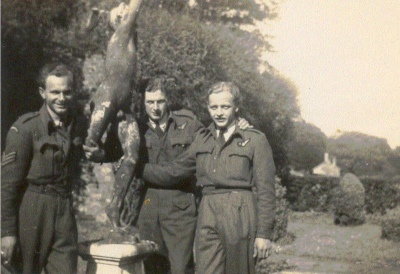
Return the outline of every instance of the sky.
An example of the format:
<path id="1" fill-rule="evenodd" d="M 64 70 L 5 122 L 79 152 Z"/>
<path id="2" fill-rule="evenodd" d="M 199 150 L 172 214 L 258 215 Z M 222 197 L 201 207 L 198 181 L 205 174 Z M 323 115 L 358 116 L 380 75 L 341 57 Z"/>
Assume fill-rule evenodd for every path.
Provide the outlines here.
<path id="1" fill-rule="evenodd" d="M 282 0 L 278 18 L 267 24 L 268 33 L 274 37 L 270 40 L 276 52 L 266 54 L 267 61 L 294 83 L 298 89 L 298 99 L 302 118 L 307 122 L 312 123 L 321 129 L 329 137 L 341 131 L 355 131 L 378 137 L 386 138 L 392 149 L 400 145 L 400 0 Z"/>

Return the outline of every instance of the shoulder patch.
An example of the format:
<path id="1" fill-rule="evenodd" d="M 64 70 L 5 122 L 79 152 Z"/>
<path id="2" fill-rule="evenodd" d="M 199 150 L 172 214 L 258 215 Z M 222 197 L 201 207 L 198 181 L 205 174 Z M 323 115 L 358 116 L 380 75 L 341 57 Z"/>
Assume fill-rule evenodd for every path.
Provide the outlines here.
<path id="1" fill-rule="evenodd" d="M 30 112 L 32 113 L 28 113 L 21 116 L 17 121 L 22 124 L 25 123 L 30 120 L 40 115 L 40 113 L 38 112 Z"/>
<path id="2" fill-rule="evenodd" d="M 239 147 L 244 147 L 245 146 L 250 142 L 251 138 L 249 138 L 241 142 L 240 141 L 237 143 Z"/>
<path id="3" fill-rule="evenodd" d="M 186 127 L 187 123 L 188 122 L 185 122 L 181 125 L 177 126 L 178 129 L 182 130 Z"/>
<path id="4" fill-rule="evenodd" d="M 179 109 L 181 110 L 173 111 L 172 112 L 173 114 L 177 116 L 186 117 L 193 119 L 197 119 L 195 115 L 192 111 L 185 109 Z"/>

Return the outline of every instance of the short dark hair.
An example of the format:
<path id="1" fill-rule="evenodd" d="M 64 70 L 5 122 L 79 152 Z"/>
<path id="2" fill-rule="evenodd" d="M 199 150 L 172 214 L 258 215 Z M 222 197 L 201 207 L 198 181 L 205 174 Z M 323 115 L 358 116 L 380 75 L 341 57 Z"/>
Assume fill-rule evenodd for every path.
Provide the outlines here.
<path id="1" fill-rule="evenodd" d="M 240 105 L 242 98 L 240 91 L 238 86 L 232 82 L 217 82 L 209 88 L 207 92 L 208 96 L 214 93 L 218 93 L 226 91 L 230 92 L 233 96 L 234 98 L 234 102 L 235 106 L 240 106 Z"/>
<path id="2" fill-rule="evenodd" d="M 47 78 L 52 75 L 59 77 L 62 77 L 67 76 L 71 78 L 72 82 L 72 86 L 75 87 L 75 78 L 72 69 L 66 65 L 62 63 L 49 63 L 42 67 L 40 71 L 39 76 L 37 80 L 39 87 L 45 88 Z"/>
<path id="3" fill-rule="evenodd" d="M 145 92 L 154 92 L 159 90 L 164 93 L 165 93 L 164 80 L 165 79 L 161 78 L 157 77 L 158 78 L 154 78 L 150 79 L 146 87 Z"/>

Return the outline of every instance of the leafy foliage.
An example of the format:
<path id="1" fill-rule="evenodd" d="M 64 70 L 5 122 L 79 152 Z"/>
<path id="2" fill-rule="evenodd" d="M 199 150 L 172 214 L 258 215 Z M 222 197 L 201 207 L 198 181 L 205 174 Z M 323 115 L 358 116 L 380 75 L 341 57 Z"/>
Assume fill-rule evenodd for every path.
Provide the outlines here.
<path id="1" fill-rule="evenodd" d="M 332 211 L 334 207 L 334 199 L 338 194 L 338 187 L 339 179 L 331 177 L 327 177 L 311 175 L 303 177 L 289 177 L 289 183 L 287 189 L 286 197 L 290 204 L 290 208 L 296 211 L 308 211 L 310 210 L 326 212 Z M 365 190 L 365 207 L 366 213 L 371 214 L 377 213 L 382 215 L 394 208 L 400 206 L 400 178 L 396 177 L 391 179 L 380 177 L 373 177 L 363 176 L 360 180 Z"/>
<path id="2" fill-rule="evenodd" d="M 310 171 L 317 165 L 323 161 L 324 155 L 326 151 L 327 142 L 327 138 L 323 132 L 317 127 L 309 123 L 303 121 L 294 122 L 293 133 L 290 140 L 288 149 L 289 155 L 289 161 L 295 170 L 303 170 Z"/>
<path id="3" fill-rule="evenodd" d="M 224 10 L 223 5 L 212 0 L 209 4 L 198 1 L 198 7 L 191 7 L 187 1 L 155 1 L 146 1 L 138 19 L 139 77 L 163 76 L 169 79 L 167 88 L 171 93 L 171 98 L 176 107 L 182 106 L 193 110 L 205 124 L 210 122 L 206 108 L 206 89 L 217 81 L 235 81 L 244 93 L 241 115 L 245 117 L 258 128 L 265 132 L 273 149 L 275 162 L 279 173 L 287 162 L 286 151 L 286 142 L 292 118 L 298 116 L 299 110 L 296 101 L 296 91 L 294 86 L 278 73 L 272 70 L 261 75 L 258 71 L 260 63 L 255 49 L 260 43 L 259 36 L 222 24 L 216 24 L 222 17 L 218 14 Z M 18 17 L 12 17 L 13 9 L 17 4 L 8 0 L 3 5 L 2 36 L 9 37 L 2 43 L 8 45 L 12 52 L 5 51 L 2 60 L 10 67 L 9 74 L 5 75 L 5 105 L 9 107 L 21 97 L 29 96 L 35 99 L 34 103 L 16 110 L 15 115 L 5 116 L 6 123 L 2 125 L 5 133 L 16 116 L 30 110 L 36 110 L 41 102 L 33 88 L 34 77 L 42 64 L 50 60 L 61 60 L 73 66 L 78 76 L 78 82 L 93 83 L 88 86 L 81 86 L 79 90 L 82 98 L 86 100 L 95 89 L 94 83 L 99 83 L 102 78 L 90 79 L 83 75 L 85 61 L 92 56 L 103 56 L 112 31 L 108 25 L 106 13 L 101 19 L 99 25 L 89 33 L 85 33 L 83 28 L 91 7 L 95 6 L 100 9 L 109 10 L 117 4 L 112 1 L 72 0 L 59 3 L 49 0 L 47 6 L 41 5 L 31 9 L 35 1 L 28 1 L 19 8 L 34 19 L 30 26 L 36 31 L 26 31 L 23 36 L 18 36 L 18 31 L 23 31 L 27 23 Z M 257 17 L 255 13 L 259 5 L 250 1 L 224 1 L 228 9 L 250 10 L 249 17 L 260 18 L 270 12 L 265 8 L 261 17 Z M 210 22 L 201 16 L 193 16 L 207 10 L 220 10 Z M 19 88 L 15 80 L 17 74 L 23 84 L 28 79 L 30 84 Z M 38 50 L 38 54 L 22 47 L 24 43 Z M 12 61 L 15 57 L 19 58 L 20 70 L 13 68 L 17 63 Z M 27 55 L 35 66 L 23 62 Z M 20 37 L 20 45 L 12 42 Z M 102 61 L 98 57 L 97 64 Z M 100 71 L 95 68 L 94 73 Z"/>
<path id="4" fill-rule="evenodd" d="M 290 183 L 287 187 L 287 198 L 290 202 L 290 206 L 293 210 L 300 211 L 306 211 L 311 210 L 324 212 L 329 211 L 333 208 L 333 200 L 339 181 L 337 178 L 331 177 L 326 177 L 320 176 L 310 175 L 302 177 L 297 177 L 291 176 L 289 179 Z"/>
<path id="5" fill-rule="evenodd" d="M 380 177 L 361 177 L 361 180 L 365 188 L 366 192 L 366 204 L 365 208 L 367 213 L 375 213 L 386 214 L 387 210 L 389 210 L 400 206 L 400 177 L 396 177 L 391 179 L 387 179 Z"/>
<path id="6" fill-rule="evenodd" d="M 152 11 L 144 10 L 140 16 L 138 48 L 139 52 L 139 69 L 140 77 L 147 78 L 155 76 L 163 76 L 168 79 L 166 88 L 169 94 L 172 108 L 186 107 L 194 111 L 205 124 L 211 122 L 206 107 L 206 90 L 209 86 L 217 81 L 232 80 L 238 84 L 243 92 L 244 96 L 241 115 L 247 118 L 252 123 L 266 133 L 273 149 L 276 162 L 279 170 L 286 164 L 286 137 L 290 128 L 292 117 L 298 115 L 298 109 L 295 97 L 295 88 L 284 78 L 277 74 L 259 74 L 257 70 L 258 59 L 246 45 L 245 41 L 249 41 L 248 37 L 239 37 L 222 26 L 215 26 L 201 25 L 187 16 L 182 15 L 171 21 L 171 14 L 162 10 Z M 83 69 L 85 73 L 85 87 L 89 90 L 94 90 L 96 85 L 101 82 L 98 75 L 103 75 L 98 54 L 89 57 L 91 65 Z"/>
<path id="7" fill-rule="evenodd" d="M 382 227 L 382 238 L 398 242 L 400 242 L 400 206 L 396 207 L 396 208 L 389 210 L 388 211 L 384 216 L 380 216 L 378 217 L 379 223 Z"/>
<path id="8" fill-rule="evenodd" d="M 388 160 L 391 165 L 392 166 L 396 169 L 396 173 L 399 174 L 400 174 L 400 145 L 393 150 L 391 155 L 389 156 L 389 160 Z"/>
<path id="9" fill-rule="evenodd" d="M 387 161 L 391 153 L 391 148 L 387 143 L 386 139 L 379 138 L 356 132 L 346 132 L 336 138 L 331 138 L 329 142 L 328 149 L 330 154 L 337 156 L 338 164 L 341 168 L 343 172 L 351 172 L 358 176 L 377 175 L 377 174 L 384 175 L 393 175 L 393 171 L 391 171 Z"/>
<path id="10" fill-rule="evenodd" d="M 334 211 L 334 223 L 338 225 L 359 225 L 365 223 L 365 212 L 364 208 L 365 200 L 365 191 L 364 187 L 358 178 L 354 174 L 348 173 L 340 180 L 338 191 L 334 201 L 335 206 Z"/>
<path id="11" fill-rule="evenodd" d="M 276 196 L 276 210 L 275 221 L 274 230 L 273 241 L 277 242 L 277 240 L 281 239 L 287 235 L 288 217 L 288 202 L 285 197 L 286 192 L 286 188 L 282 186 L 279 182 L 275 182 Z"/>

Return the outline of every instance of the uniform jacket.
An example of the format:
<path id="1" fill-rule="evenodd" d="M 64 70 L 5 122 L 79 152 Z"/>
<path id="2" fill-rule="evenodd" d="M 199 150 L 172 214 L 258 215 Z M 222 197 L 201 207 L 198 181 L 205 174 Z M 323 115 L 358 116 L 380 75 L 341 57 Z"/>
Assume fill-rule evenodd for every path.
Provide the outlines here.
<path id="1" fill-rule="evenodd" d="M 148 162 L 155 164 L 168 162 L 172 162 L 174 160 L 188 148 L 194 140 L 197 132 L 204 127 L 202 123 L 198 121 L 193 113 L 188 110 L 183 109 L 176 111 L 171 111 L 167 123 L 166 131 L 162 136 L 158 136 L 150 124 L 150 122 L 146 123 L 144 130 L 145 144 L 148 157 Z M 175 184 L 165 188 L 177 188 L 181 189 L 184 188 L 191 192 L 193 189 L 191 185 L 194 180 L 193 176 L 189 176 L 193 178 L 186 178 L 177 185 Z M 151 184 L 150 187 L 160 187 Z"/>
<path id="2" fill-rule="evenodd" d="M 13 124 L 8 133 L 6 143 L 6 147 L 2 157 L 1 188 L 1 214 L 2 236 L 16 236 L 17 232 L 17 219 L 19 200 L 23 197 L 23 192 L 28 183 L 41 184 L 54 184 L 70 191 L 74 175 L 79 175 L 75 172 L 79 170 L 79 159 L 83 156 L 81 147 L 84 140 L 84 129 L 85 125 L 83 120 L 78 122 L 76 117 L 69 117 L 66 129 L 62 130 L 55 127 L 53 121 L 48 113 L 46 105 L 43 105 L 41 109 L 37 112 L 29 113 L 22 116 Z"/>
<path id="3" fill-rule="evenodd" d="M 240 130 L 237 126 L 234 132 L 221 148 L 216 141 L 216 130 L 213 123 L 208 128 L 201 131 L 187 151 L 180 156 L 173 162 L 166 165 L 161 165 L 149 164 L 145 166 L 143 174 L 144 179 L 153 183 L 165 185 L 172 185 L 195 173 L 197 178 L 197 185 L 202 186 L 214 186 L 218 188 L 229 188 L 233 189 L 238 188 L 254 188 L 257 194 L 257 237 L 272 239 L 273 228 L 275 212 L 275 189 L 274 185 L 275 167 L 270 146 L 264 134 L 256 130 L 251 129 L 245 130 Z"/>

